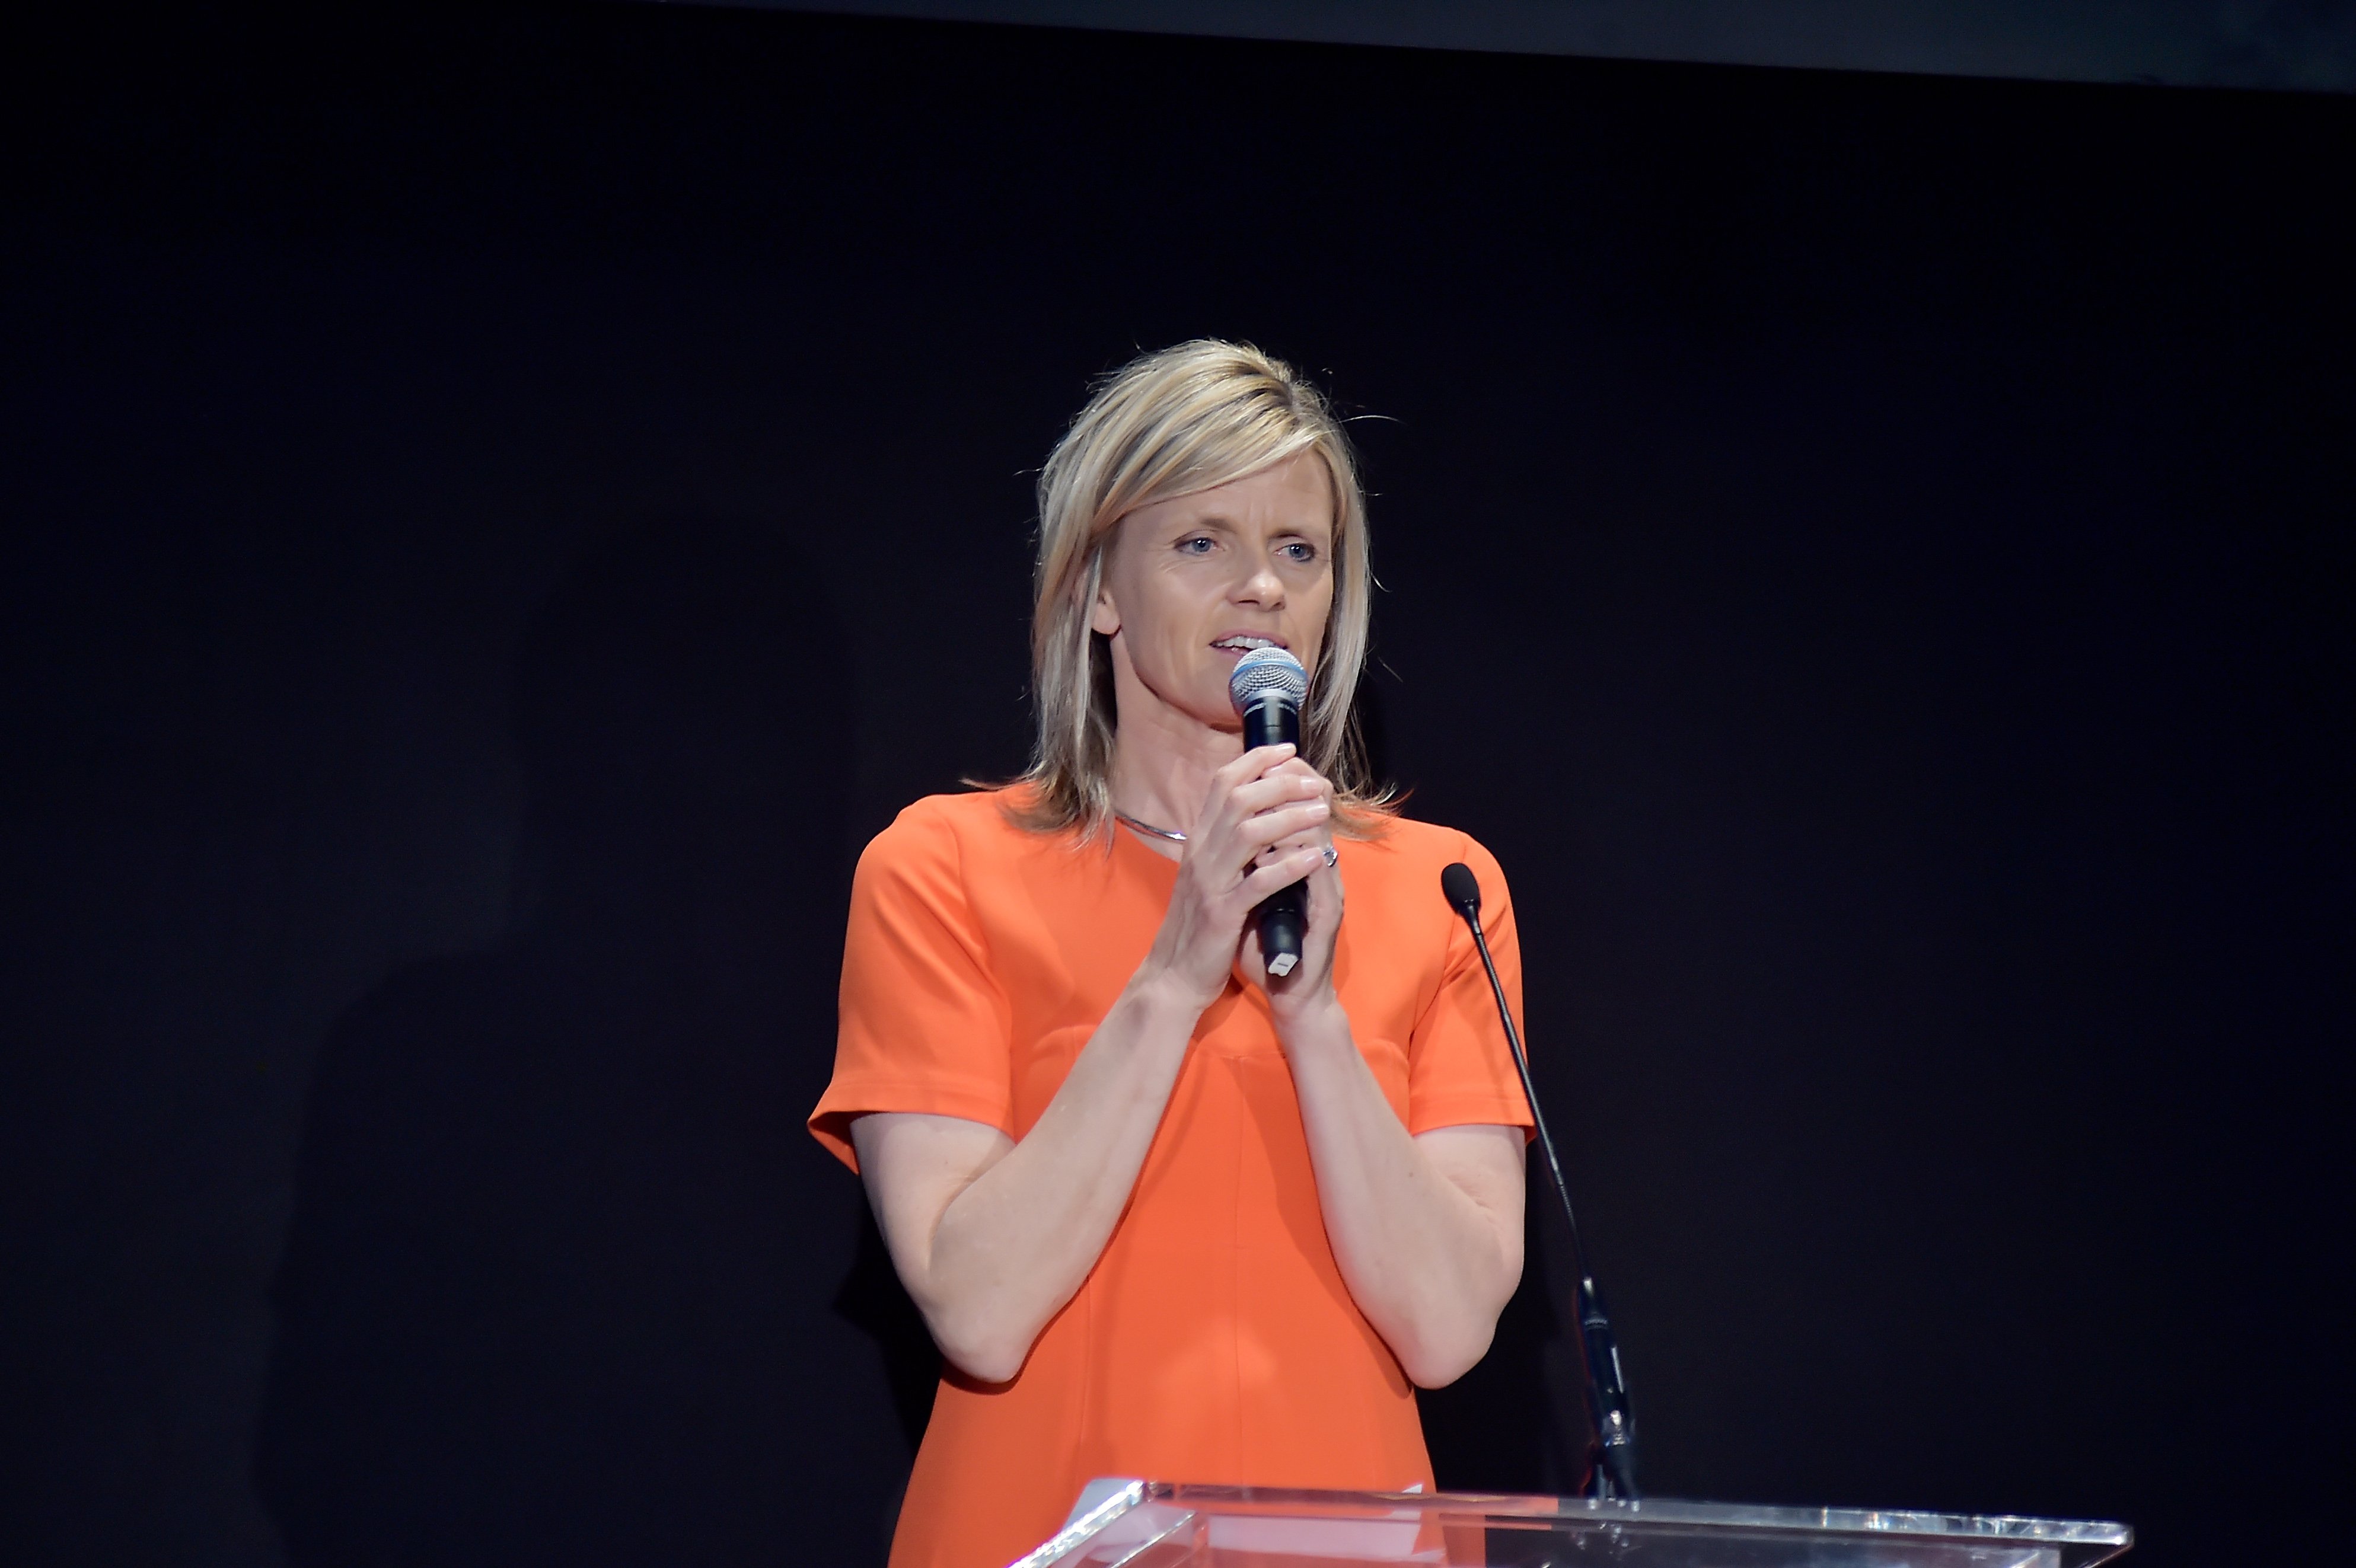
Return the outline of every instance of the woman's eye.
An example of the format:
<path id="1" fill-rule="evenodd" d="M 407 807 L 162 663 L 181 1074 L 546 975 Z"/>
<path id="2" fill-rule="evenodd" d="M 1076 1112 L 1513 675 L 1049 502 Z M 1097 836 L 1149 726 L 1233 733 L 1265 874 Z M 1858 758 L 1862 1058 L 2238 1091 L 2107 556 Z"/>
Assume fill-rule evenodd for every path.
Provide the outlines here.
<path id="1" fill-rule="evenodd" d="M 1300 563 L 1312 562 L 1316 558 L 1316 548 L 1303 541 L 1295 541 L 1283 546 L 1282 549 L 1289 559 Z"/>
<path id="2" fill-rule="evenodd" d="M 1199 555 L 1208 553 L 1213 547 L 1213 541 L 1205 536 L 1194 536 L 1181 541 L 1179 548 L 1183 552 Z"/>

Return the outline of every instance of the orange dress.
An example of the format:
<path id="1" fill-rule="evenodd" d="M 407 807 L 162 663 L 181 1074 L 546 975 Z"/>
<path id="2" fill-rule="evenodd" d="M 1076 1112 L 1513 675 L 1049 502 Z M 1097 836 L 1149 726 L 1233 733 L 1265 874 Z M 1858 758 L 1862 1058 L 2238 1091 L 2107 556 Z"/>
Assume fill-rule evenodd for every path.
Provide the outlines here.
<path id="1" fill-rule="evenodd" d="M 1349 1296 L 1328 1243 L 1293 1085 L 1260 993 L 1231 985 L 1203 1016 L 1126 1211 L 1078 1294 L 1050 1321 L 1013 1381 L 987 1386 L 946 1370 L 899 1519 L 892 1568 L 1001 1568 L 1055 1532 L 1087 1479 L 1117 1476 L 1260 1486 L 1399 1489 L 1432 1482 L 1411 1384 Z M 855 1170 L 848 1123 L 863 1112 L 918 1112 L 968 1118 L 1023 1137 L 1147 952 L 1166 908 L 1178 867 L 1122 831 L 1108 845 L 1021 829 L 987 792 L 921 799 L 872 842 L 858 865 L 847 938 L 835 1073 L 809 1123 L 813 1134 Z M 1470 933 L 1440 892 L 1440 869 L 1463 859 L 1483 883 L 1484 929 L 1518 1016 L 1518 951 L 1504 877 L 1489 854 L 1464 834 L 1401 819 L 1384 838 L 1337 844 L 1348 902 L 1335 955 L 1336 983 L 1358 1046 L 1410 1133 L 1452 1125 L 1530 1123 Z"/>

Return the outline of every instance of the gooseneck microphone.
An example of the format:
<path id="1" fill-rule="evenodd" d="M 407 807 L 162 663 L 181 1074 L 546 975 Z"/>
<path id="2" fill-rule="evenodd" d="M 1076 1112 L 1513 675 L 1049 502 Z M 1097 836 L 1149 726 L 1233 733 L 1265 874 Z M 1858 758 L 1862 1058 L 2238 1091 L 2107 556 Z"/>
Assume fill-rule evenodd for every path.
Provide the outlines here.
<path id="1" fill-rule="evenodd" d="M 1576 1303 L 1586 1375 L 1583 1385 L 1592 1436 L 1588 1452 L 1590 1496 L 1638 1499 L 1634 1424 L 1612 1328 L 1589 1268 L 1565 1179 L 1536 1094 L 1525 1051 L 1480 922 L 1481 889 L 1472 869 L 1461 862 L 1448 865 L 1441 873 L 1442 894 L 1467 923 L 1488 977 L 1534 1122 L 1537 1138 L 1568 1227 L 1577 1285 Z"/>
<path id="2" fill-rule="evenodd" d="M 1253 649 L 1244 655 L 1229 676 L 1230 697 L 1243 722 L 1243 740 L 1246 750 L 1280 743 L 1301 744 L 1301 707 L 1307 695 L 1308 679 L 1301 663 L 1285 649 L 1271 646 Z M 1298 881 L 1266 897 L 1255 910 L 1261 955 L 1269 976 L 1280 978 L 1290 974 L 1301 958 L 1306 926 L 1306 889 Z"/>

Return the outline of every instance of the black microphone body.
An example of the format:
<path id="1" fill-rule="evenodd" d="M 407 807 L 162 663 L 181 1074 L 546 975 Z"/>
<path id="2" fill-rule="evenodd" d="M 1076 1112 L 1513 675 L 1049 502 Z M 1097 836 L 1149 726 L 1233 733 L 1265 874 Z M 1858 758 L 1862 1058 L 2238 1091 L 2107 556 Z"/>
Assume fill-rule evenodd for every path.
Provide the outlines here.
<path id="1" fill-rule="evenodd" d="M 1280 978 L 1289 974 L 1301 958 L 1306 928 L 1305 883 L 1297 882 L 1269 896 L 1257 906 L 1255 915 L 1263 962 L 1270 976 Z M 1256 694 L 1242 705 L 1243 740 L 1246 750 L 1283 743 L 1299 747 L 1301 737 L 1300 704 L 1284 691 L 1272 689 Z"/>
<path id="2" fill-rule="evenodd" d="M 1466 922 L 1485 970 L 1534 1122 L 1535 1129 L 1568 1230 L 1576 1280 L 1575 1307 L 1586 1374 L 1583 1391 L 1592 1435 L 1587 1453 L 1591 1496 L 1638 1499 L 1634 1424 L 1612 1330 L 1589 1266 L 1563 1173 L 1537 1098 L 1525 1050 L 1480 922 L 1481 891 L 1470 867 L 1458 863 L 1444 868 L 1441 880 L 1444 896 Z"/>

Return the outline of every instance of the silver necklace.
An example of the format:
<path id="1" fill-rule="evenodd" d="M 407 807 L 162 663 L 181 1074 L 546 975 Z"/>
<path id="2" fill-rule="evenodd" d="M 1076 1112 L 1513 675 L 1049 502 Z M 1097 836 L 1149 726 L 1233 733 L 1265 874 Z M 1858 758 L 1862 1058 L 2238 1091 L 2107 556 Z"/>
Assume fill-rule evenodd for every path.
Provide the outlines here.
<path id="1" fill-rule="evenodd" d="M 1159 827 L 1141 821 L 1116 809 L 1114 815 L 1121 823 L 1140 832 L 1183 845 L 1189 840 L 1184 833 Z M 1338 853 L 1331 844 L 1323 847 L 1323 864 L 1330 869 L 1338 864 Z"/>
<path id="2" fill-rule="evenodd" d="M 1141 821 L 1116 809 L 1114 814 L 1119 821 L 1137 831 L 1179 844 L 1187 843 L 1187 837 L 1184 833 L 1159 827 Z"/>

